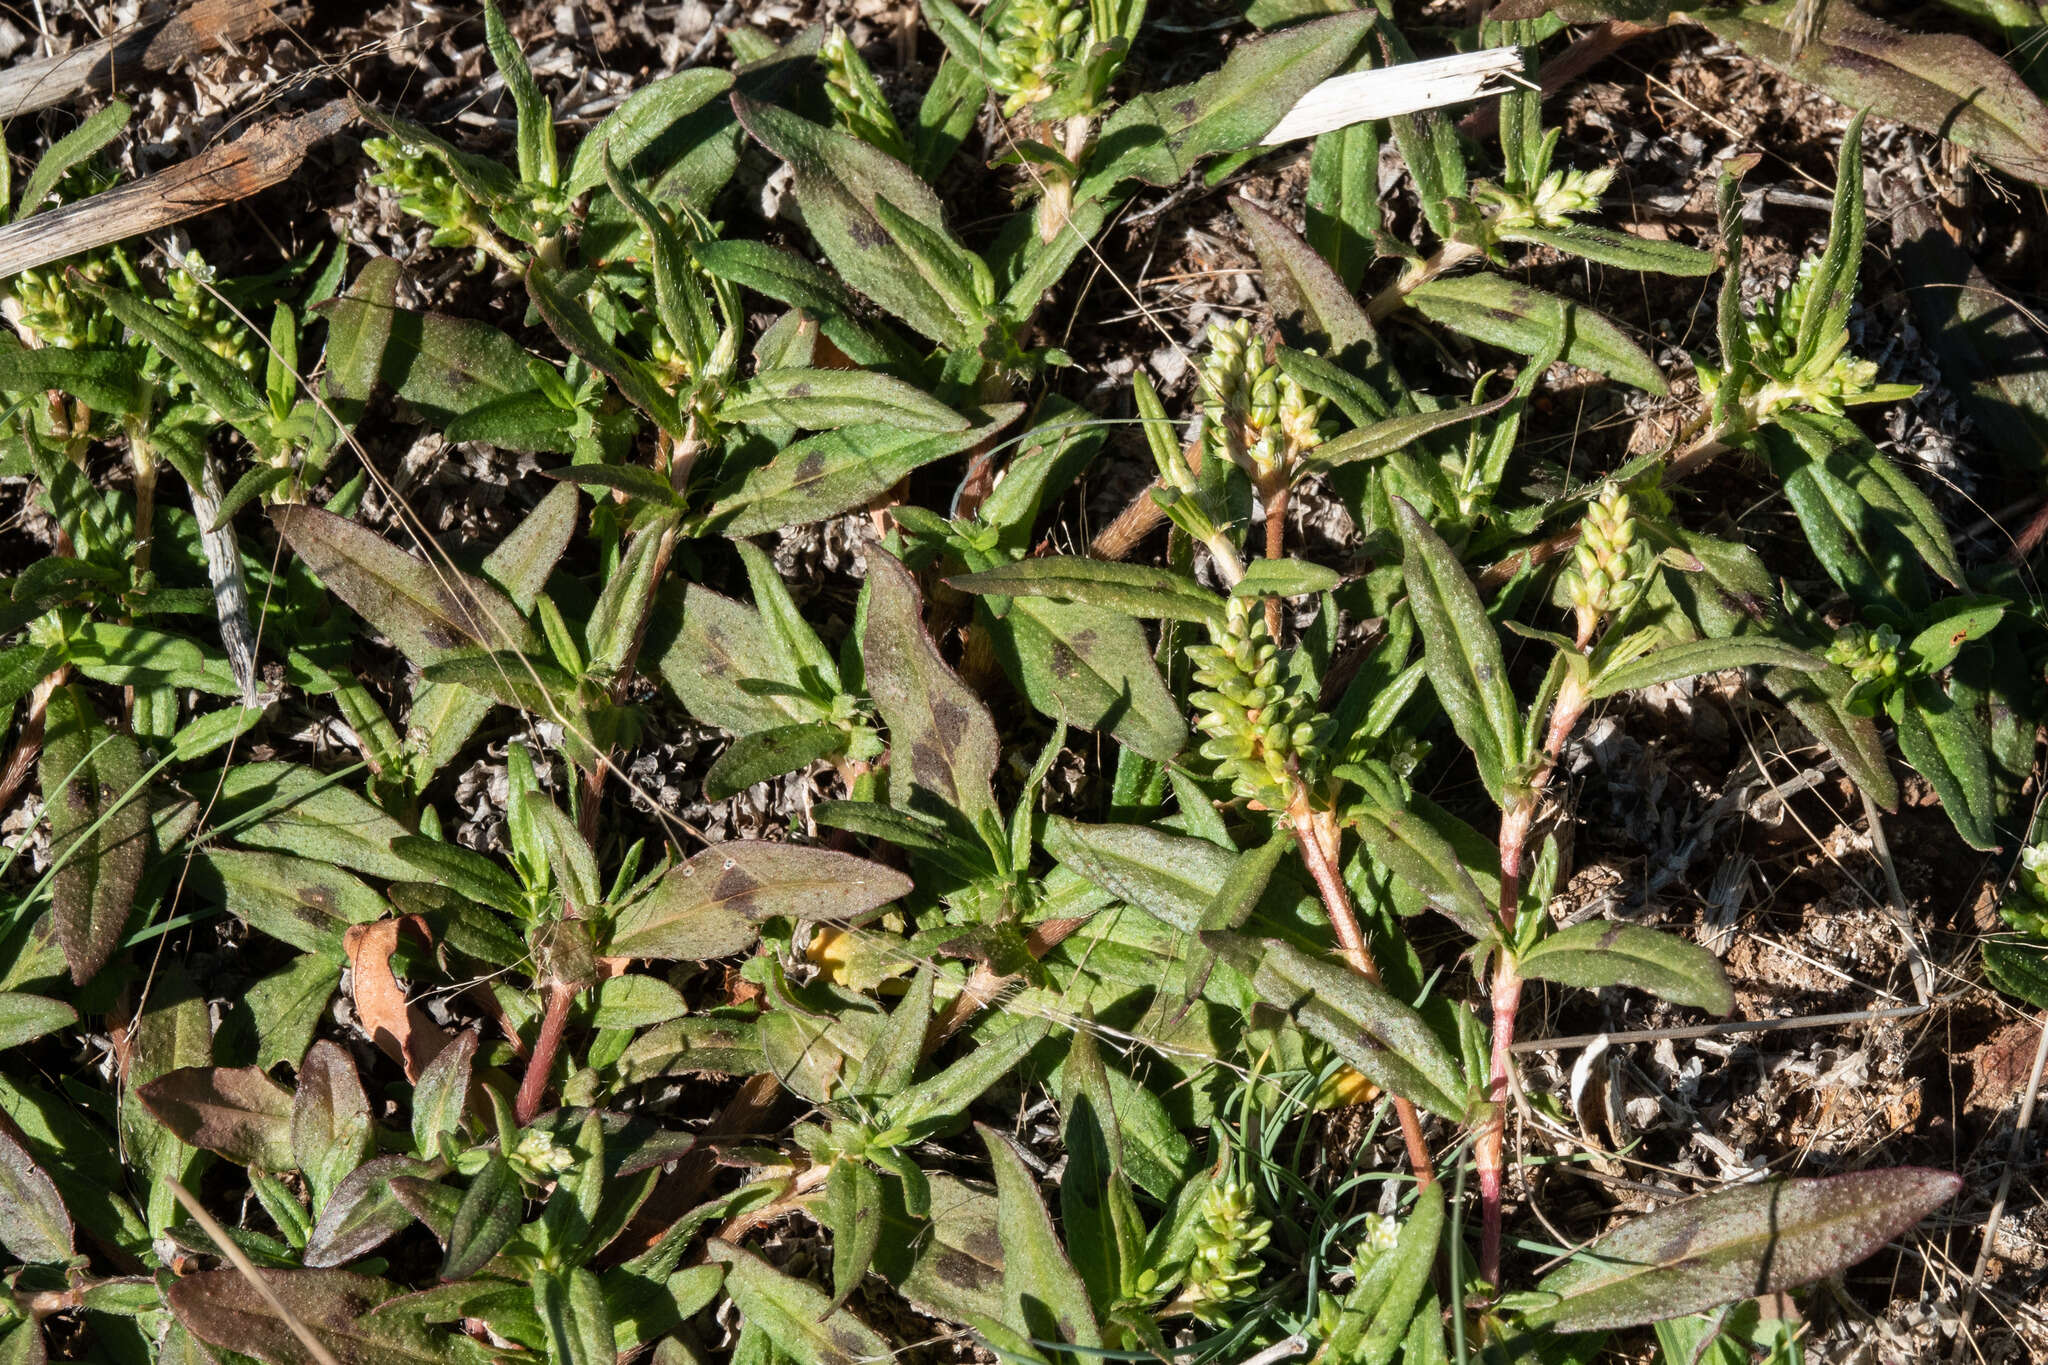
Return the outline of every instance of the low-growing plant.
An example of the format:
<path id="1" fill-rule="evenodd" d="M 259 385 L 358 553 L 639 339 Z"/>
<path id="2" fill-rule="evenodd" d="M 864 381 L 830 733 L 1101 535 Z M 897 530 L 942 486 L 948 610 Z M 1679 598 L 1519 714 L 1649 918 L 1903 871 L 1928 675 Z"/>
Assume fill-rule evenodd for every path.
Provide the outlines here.
<path id="1" fill-rule="evenodd" d="M 1388 14 L 1361 9 L 1274 27 L 1190 84 L 1136 89 L 1143 3 L 923 0 L 945 58 L 909 121 L 845 31 L 733 37 L 736 71 L 685 70 L 637 90 L 572 147 L 495 4 L 483 29 L 516 126 L 508 165 L 363 103 L 371 184 L 444 249 L 524 291 L 524 331 L 408 307 L 400 264 L 323 252 L 251 279 L 120 245 L 6 282 L 5 471 L 31 480 L 57 550 L 6 585 L 0 697 L 22 717 L 0 795 L 39 773 L 47 856 L 9 848 L 0 1041 L 51 1049 L 104 1019 L 110 1079 L 0 1074 L 0 1242 L 18 1262 L 0 1299 L 0 1353 L 40 1361 L 45 1319 L 82 1312 L 108 1359 L 420 1360 L 849 1362 L 899 1351 L 864 1310 L 881 1285 L 1003 1359 L 1594 1360 L 1612 1334 L 1652 1324 L 1664 1360 L 1801 1360 L 1801 1342 L 1751 1301 L 1840 1273 L 1954 1198 L 1958 1177 L 1917 1167 L 1758 1180 L 1603 1225 L 1570 1247 L 1513 1228 L 1523 987 L 1627 988 L 1718 1017 L 1738 1003 L 1720 958 L 1678 933 L 1620 920 L 1554 921 L 1573 811 L 1557 775 L 1594 708 L 1647 687 L 1726 674 L 1783 703 L 1878 809 L 1899 802 L 1879 717 L 1972 847 L 2012 841 L 2039 713 L 2036 631 L 2014 574 L 1970 571 L 1929 498 L 1848 413 L 1912 395 L 1851 346 L 1865 235 L 1861 113 L 1843 135 L 1826 247 L 1745 310 L 1739 157 L 1721 168 L 1717 242 L 1656 241 L 1595 222 L 1616 167 L 1565 165 L 1533 84 L 1501 99 L 1497 165 L 1441 113 L 1411 113 L 1322 133 L 1309 153 L 1305 222 L 1235 199 L 1275 319 L 1210 325 L 1180 414 L 1141 367 L 1103 413 L 1054 391 L 1072 361 L 1039 315 L 1070 268 L 1144 188 L 1227 178 L 1325 77 L 1413 57 Z M 1619 322 L 1516 278 L 1528 252 L 1687 278 L 1721 272 L 1716 336 L 1675 432 L 1590 479 L 1544 467 L 1526 432 L 1562 365 L 1663 397 L 1670 379 Z M 549 481 L 485 555 L 435 544 L 354 437 L 383 414 L 445 439 L 552 458 Z M 633 757 L 678 711 L 727 738 L 701 779 L 713 804 L 800 774 L 808 794 L 781 837 L 705 841 L 640 788 Z M 1785 498 L 1834 597 L 1810 606 L 1744 542 L 1690 528 L 1673 494 L 1715 461 L 1742 459 Z M 1082 555 L 1062 513 L 1127 410 L 1148 485 Z M 862 528 L 858 595 L 808 597 L 761 538 L 846 520 Z M 982 118 L 1015 210 L 983 231 L 949 219 L 936 189 Z M 14 213 L 79 194 L 128 114 L 116 104 L 50 147 Z M 786 164 L 802 227 L 772 242 L 730 190 L 758 154 Z M 1288 509 L 1312 498 L 1341 507 L 1361 553 L 1339 569 L 1289 539 Z M 1986 947 L 1993 983 L 2048 1009 L 2036 945 Z M 480 760 L 496 786 L 487 838 L 457 826 L 457 774 Z M 1377 180 L 1381 137 L 1399 150 L 1419 219 L 1398 235 Z M 1317 1113 L 1378 1105 L 1355 1156 L 1323 1159 Z M 2030 846 L 2006 913 L 2023 938 L 2042 936 L 2041 860 Z M 1534 55 L 1559 22 L 1500 14 L 1466 36 Z M 178 957 L 215 932 L 245 990 L 202 989 Z M 314 712 L 360 761 L 327 764 L 277 722 Z M 755 1232 L 769 1225 L 822 1231 L 815 1272 Z M 190 512 L 157 497 L 159 459 L 186 482 Z M 373 488 L 402 544 L 358 516 Z M 119 446 L 123 472 L 96 479 L 89 456 Z"/>

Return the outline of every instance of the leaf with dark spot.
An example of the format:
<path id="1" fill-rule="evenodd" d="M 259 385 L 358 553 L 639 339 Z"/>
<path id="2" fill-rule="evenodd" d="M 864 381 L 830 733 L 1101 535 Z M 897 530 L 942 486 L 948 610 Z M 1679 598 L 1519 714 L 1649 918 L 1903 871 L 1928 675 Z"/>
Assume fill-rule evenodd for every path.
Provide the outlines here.
<path id="1" fill-rule="evenodd" d="M 835 1308 L 828 1296 L 814 1286 L 780 1272 L 761 1259 L 723 1239 L 714 1237 L 705 1246 L 709 1258 L 728 1267 L 725 1287 L 745 1322 L 765 1333 L 777 1348 L 799 1365 L 869 1365 L 894 1358 L 897 1349 L 844 1308 Z"/>
<path id="2" fill-rule="evenodd" d="M 422 668 L 465 649 L 515 649 L 539 651 L 543 645 L 513 603 L 497 588 L 441 562 L 431 564 L 390 544 L 374 532 L 318 508 L 278 504 L 270 513 L 281 534 L 322 583 L 383 634 L 411 661 Z"/>
<path id="3" fill-rule="evenodd" d="M 1764 1296 L 1834 1275 L 1864 1259 L 1956 1196 L 1964 1184 L 1958 1175 L 1923 1168 L 1898 1168 L 1734 1187 L 1632 1219 L 1594 1242 L 1537 1284 L 1537 1292 L 1557 1298 L 1525 1314 L 1524 1323 L 1562 1333 L 1611 1330 L 1673 1317 L 1748 1298 Z"/>
<path id="4" fill-rule="evenodd" d="M 54 690 L 47 704 L 39 775 L 50 828 L 53 916 L 74 984 L 83 985 L 101 970 L 118 946 L 140 884 L 151 841 L 150 808 L 140 789 L 144 773 L 141 751 L 132 737 L 111 732 L 100 723 L 84 693 L 74 686 Z"/>
<path id="5" fill-rule="evenodd" d="M 845 853 L 796 845 L 753 841 L 734 841 L 709 848 L 665 874 L 650 893 L 619 910 L 605 948 L 607 956 L 699 960 L 727 956 L 752 944 L 763 921 L 778 917 L 814 920 L 853 920 L 905 895 L 913 885 L 903 874 Z"/>
<path id="6" fill-rule="evenodd" d="M 976 825 L 999 817 L 991 783 L 1001 752 L 994 722 L 976 694 L 947 665 L 923 622 L 923 597 L 911 572 L 879 547 L 868 554 L 870 593 L 863 647 L 869 691 L 890 732 L 892 754 L 889 767 L 892 799 L 896 805 L 910 805 L 913 786 L 928 791 Z"/>
<path id="7" fill-rule="evenodd" d="M 1101 1332 L 1085 1284 L 1061 1244 L 1030 1168 L 1025 1164 L 1008 1137 L 985 1125 L 977 1125 L 993 1164 L 998 1194 L 998 1227 L 1003 1249 L 1003 1321 L 1012 1329 L 1038 1341 L 1097 1347 L 1102 1344 Z"/>

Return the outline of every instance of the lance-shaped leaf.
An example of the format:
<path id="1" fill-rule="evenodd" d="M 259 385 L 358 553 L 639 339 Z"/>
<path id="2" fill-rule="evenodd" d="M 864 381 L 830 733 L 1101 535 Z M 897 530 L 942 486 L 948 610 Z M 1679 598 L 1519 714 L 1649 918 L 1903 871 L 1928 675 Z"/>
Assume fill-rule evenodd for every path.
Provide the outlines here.
<path id="1" fill-rule="evenodd" d="M 101 970 L 115 951 L 131 911 L 150 848 L 151 824 L 148 805 L 139 789 L 144 773 L 141 751 L 132 737 L 108 731 L 99 721 L 83 692 L 73 686 L 55 689 L 46 705 L 44 741 L 40 764 L 41 787 L 49 822 L 53 868 L 51 894 L 57 934 L 75 985 L 83 985 Z"/>
<path id="2" fill-rule="evenodd" d="M 1423 638 L 1431 682 L 1457 733 L 1474 755 L 1482 781 L 1496 801 L 1502 800 L 1509 765 L 1519 761 L 1522 752 L 1521 717 L 1507 679 L 1498 634 L 1458 556 L 1404 499 L 1395 498 L 1394 508 L 1404 548 L 1403 571 L 1416 621 Z"/>
<path id="3" fill-rule="evenodd" d="M 851 291 L 830 271 L 784 249 L 757 241 L 715 241 L 697 244 L 692 251 L 697 264 L 709 274 L 777 300 L 817 320 L 824 334 L 858 365 L 883 365 L 893 359 L 889 349 L 860 319 L 862 308 Z"/>
<path id="4" fill-rule="evenodd" d="M 930 338 L 951 345 L 972 345 L 981 319 L 962 315 L 933 284 L 875 211 L 878 195 L 913 220 L 943 235 L 943 212 L 937 197 L 906 166 L 855 136 L 819 126 L 785 110 L 735 94 L 732 103 L 744 128 L 762 144 L 790 164 L 808 228 L 846 283 Z"/>
<path id="5" fill-rule="evenodd" d="M 1435 432 L 1494 412 L 1512 400 L 1510 395 L 1488 403 L 1391 417 L 1337 437 L 1312 450 L 1307 458 L 1317 467 L 1333 467 L 1392 454 Z"/>
<path id="6" fill-rule="evenodd" d="M 411 877 L 410 865 L 390 851 L 392 840 L 407 835 L 406 827 L 330 775 L 304 765 L 285 763 L 249 763 L 228 769 L 214 788 L 213 824 L 232 826 L 237 843 L 324 862 L 392 881 Z"/>
<path id="7" fill-rule="evenodd" d="M 1226 962 L 1250 979 L 1256 995 L 1293 1016 L 1301 1028 L 1324 1042 L 1375 1085 L 1430 1111 L 1459 1122 L 1464 1118 L 1466 1086 L 1462 1067 L 1421 1015 L 1380 986 L 1340 963 L 1313 956 L 1279 939 L 1256 939 L 1222 931 L 1205 931 L 1200 938 Z"/>
<path id="8" fill-rule="evenodd" d="M 998 1226 L 1004 1254 L 1003 1277 L 1004 1323 L 1036 1341 L 1094 1347 L 1102 1345 L 1101 1333 L 1085 1284 L 1066 1253 L 1036 1186 L 1036 1179 L 1008 1137 L 985 1125 L 977 1125 L 993 1163 L 998 1195 Z"/>
<path id="9" fill-rule="evenodd" d="M 608 955 L 668 959 L 709 959 L 739 951 L 752 943 L 762 922 L 775 917 L 838 921 L 858 918 L 908 893 L 913 883 L 899 872 L 832 850 L 757 841 L 734 841 L 707 849 L 665 874 L 652 891 L 618 911 L 607 947 Z"/>
<path id="10" fill-rule="evenodd" d="M 827 1179 L 824 1215 L 832 1237 L 833 1308 L 843 1305 L 870 1268 L 884 1228 L 881 1181 L 871 1165 L 855 1157 L 841 1157 L 832 1163 Z"/>
<path id="11" fill-rule="evenodd" d="M 1056 814 L 1048 816 L 1043 841 L 1048 852 L 1091 883 L 1178 930 L 1191 933 L 1197 929 L 1218 888 L 1224 884 L 1237 860 L 1232 852 L 1208 841 L 1131 824 L 1085 825 Z"/>
<path id="12" fill-rule="evenodd" d="M 1558 227 L 1525 227 L 1502 233 L 1504 239 L 1545 245 L 1564 253 L 1621 269 L 1686 277 L 1704 276 L 1716 268 L 1714 253 L 1668 241 L 1659 241 L 1595 226 L 1574 223 Z"/>
<path id="13" fill-rule="evenodd" d="M 1043 714 L 1084 728 L 1109 731 L 1125 747 L 1155 761 L 1168 762 L 1184 748 L 1188 734 L 1179 704 L 1161 676 L 1143 627 L 1130 616 L 1095 606 L 1036 597 L 1015 598 L 1007 614 L 986 620 L 994 650 L 1029 701 Z"/>
<path id="14" fill-rule="evenodd" d="M 2048 109 L 2011 67 L 1973 39 L 1954 34 L 1907 34 L 1842 0 L 1833 0 L 1821 10 L 1818 30 L 1795 55 L 1795 33 L 1802 11 L 1792 0 L 1769 4 L 1688 11 L 1694 20 L 1774 68 L 1814 86 L 1848 105 L 1956 141 L 2007 173 L 2037 185 L 2048 184 Z"/>
<path id="15" fill-rule="evenodd" d="M 869 691 L 890 732 L 892 756 L 889 768 L 893 802 L 910 805 L 912 787 L 922 788 L 965 817 L 972 826 L 1000 818 L 991 783 L 1001 752 L 994 722 L 976 694 L 947 665 L 923 622 L 923 596 L 912 573 L 886 551 L 875 549 L 868 556 L 870 596 L 862 645 Z"/>
<path id="16" fill-rule="evenodd" d="M 1354 807 L 1354 826 L 1374 858 L 1412 887 L 1474 939 L 1485 943 L 1498 935 L 1500 926 L 1489 904 L 1450 841 L 1435 826 L 1416 812 L 1367 803 Z"/>
<path id="17" fill-rule="evenodd" d="M 830 723 L 803 723 L 777 727 L 740 736 L 719 756 L 703 779 L 704 799 L 720 802 L 759 783 L 785 774 L 807 769 L 812 763 L 845 752 L 849 737 L 846 730 Z"/>
<path id="18" fill-rule="evenodd" d="M 12 1049 L 24 1043 L 78 1022 L 79 1016 L 73 1007 L 60 1001 L 22 992 L 0 992 L 0 1050 Z"/>
<path id="19" fill-rule="evenodd" d="M 1026 1019 L 988 1041 L 926 1081 L 916 1084 L 890 1100 L 880 1111 L 881 1122 L 889 1128 L 907 1130 L 917 1140 L 958 1121 L 975 1100 L 1014 1070 L 1050 1032 L 1049 1021 Z"/>
<path id="20" fill-rule="evenodd" d="M 0 1130 L 0 1244 L 21 1261 L 35 1263 L 68 1261 L 73 1254 L 74 1232 L 72 1221 L 54 1182 L 10 1135 Z"/>
<path id="21" fill-rule="evenodd" d="M 1416 1201 L 1398 1235 L 1395 1246 L 1382 1254 L 1387 1262 L 1386 1289 L 1363 1329 L 1353 1354 L 1346 1356 L 1367 1365 L 1388 1365 L 1402 1347 L 1433 1272 L 1445 1222 L 1445 1201 L 1442 1184 L 1435 1183 L 1418 1191 Z"/>
<path id="22" fill-rule="evenodd" d="M 392 545 L 372 531 L 326 511 L 305 506 L 279 504 L 270 513 L 280 533 L 323 584 L 384 635 L 410 660 L 423 668 L 466 648 L 540 650 L 541 642 L 506 595 L 491 584 L 443 564 L 432 564 Z"/>
<path id="23" fill-rule="evenodd" d="M 298 1323 L 309 1331 L 341 1365 L 446 1365 L 455 1352 L 451 1333 L 403 1315 L 377 1315 L 373 1310 L 400 1292 L 385 1280 L 336 1270 L 263 1270 L 269 1289 Z M 166 1294 L 167 1303 L 180 1322 L 201 1341 L 274 1365 L 303 1365 L 309 1355 L 287 1321 L 239 1270 L 225 1269 L 189 1274 L 172 1282 Z"/>
<path id="24" fill-rule="evenodd" d="M 885 1182 L 883 1194 L 886 1231 L 875 1257 L 875 1269 L 923 1311 L 958 1321 L 1001 1318 L 1004 1251 L 997 1223 L 997 1198 L 982 1185 L 971 1185 L 943 1171 L 930 1173 L 930 1217 L 913 1217 L 904 1206 L 901 1188 L 894 1182 Z"/>
<path id="25" fill-rule="evenodd" d="M 369 1100 L 350 1055 L 335 1044 L 323 1039 L 311 1047 L 300 1063 L 289 1130 L 294 1163 L 314 1189 L 316 1209 L 322 1207 L 340 1182 L 370 1155 L 374 1141 Z"/>
<path id="26" fill-rule="evenodd" d="M 1591 308 L 1490 273 L 1432 280 L 1410 293 L 1409 300 L 1428 319 L 1478 340 L 1529 356 L 1543 355 L 1560 335 L 1565 337 L 1564 359 L 1581 368 L 1593 370 L 1653 394 L 1667 393 L 1668 384 L 1648 354 L 1613 322 Z"/>
<path id="27" fill-rule="evenodd" d="M 522 1182 L 506 1158 L 494 1152 L 464 1191 L 450 1228 L 441 1276 L 444 1281 L 464 1280 L 482 1270 L 513 1236 L 523 1220 L 525 1204 Z"/>
<path id="28" fill-rule="evenodd" d="M 956 590 L 979 595 L 1048 597 L 1091 605 L 1137 617 L 1221 625 L 1224 617 L 1224 600 L 1191 577 L 1163 568 L 1074 556 L 1052 555 L 1026 558 L 978 572 L 952 576 L 945 581 Z"/>
<path id="29" fill-rule="evenodd" d="M 1588 693 L 1596 699 L 1723 670 L 1753 667 L 1770 667 L 1802 672 L 1818 672 L 1825 664 L 1810 653 L 1782 642 L 1756 635 L 1717 640 L 1701 640 L 1661 647 L 1639 659 L 1597 672 Z"/>
<path id="30" fill-rule="evenodd" d="M 188 1144 L 215 1152 L 240 1165 L 273 1172 L 297 1169 L 292 1146 L 293 1095 L 258 1068 L 187 1067 L 170 1071 L 137 1088 L 141 1101 L 169 1131 Z"/>
<path id="31" fill-rule="evenodd" d="M 254 929 L 308 952 L 344 961 L 343 936 L 350 925 L 369 922 L 389 912 L 384 898 L 355 878 L 327 864 L 283 854 L 214 849 L 196 856 L 191 864 L 193 885 L 223 900 L 230 911 Z"/>
<path id="32" fill-rule="evenodd" d="M 662 137 L 684 119 L 733 87 L 732 73 L 711 66 L 685 70 L 641 87 L 582 137 L 563 182 L 564 192 L 572 198 L 598 186 L 605 178 L 603 162 L 607 154 L 618 167 L 638 177 L 658 173 L 659 166 L 636 166 L 636 160 L 648 149 L 658 150 Z"/>
<path id="33" fill-rule="evenodd" d="M 1523 1322 L 1565 1333 L 1619 1329 L 1781 1291 L 1834 1275 L 1868 1256 L 1955 1197 L 1964 1183 L 1958 1175 L 1921 1168 L 1897 1168 L 1733 1187 L 1633 1219 L 1598 1240 L 1537 1284 L 1537 1292 L 1555 1299 L 1524 1314 Z"/>
<path id="34" fill-rule="evenodd" d="M 1377 335 L 1363 307 L 1334 269 L 1304 240 L 1272 213 L 1246 199 L 1235 198 L 1231 204 L 1257 254 L 1267 297 L 1284 326 L 1290 324 L 1289 344 L 1316 343 L 1325 350 L 1340 354 L 1357 344 L 1372 345 Z"/>
<path id="35" fill-rule="evenodd" d="M 2006 940 L 1984 942 L 1981 950 L 1986 979 L 1997 990 L 2039 1009 L 2048 1010 L 2048 950 L 2033 942 Z"/>
<path id="36" fill-rule="evenodd" d="M 316 1268 L 338 1267 L 365 1255 L 414 1222 L 414 1214 L 396 1197 L 391 1187 L 394 1178 L 436 1179 L 447 1171 L 444 1163 L 419 1161 L 398 1154 L 372 1158 L 346 1176 L 331 1196 L 310 1233 L 303 1255 L 305 1265 Z"/>
<path id="37" fill-rule="evenodd" d="M 611 380 L 627 400 L 648 414 L 670 436 L 681 441 L 686 429 L 675 396 L 667 390 L 649 365 L 623 351 L 605 335 L 582 299 L 569 292 L 555 271 L 536 260 L 526 271 L 527 292 L 545 323 L 566 348 Z"/>
<path id="38" fill-rule="evenodd" d="M 1209 156 L 1253 148 L 1308 91 L 1345 66 L 1375 18 L 1370 12 L 1361 11 L 1314 21 L 1235 46 L 1222 68 L 1194 83 L 1142 94 L 1125 102 L 1104 124 L 1091 164 L 1095 168 L 1080 187 L 1079 199 L 1097 198 L 1119 180 L 1138 179 L 1157 186 L 1173 186 Z"/>
<path id="39" fill-rule="evenodd" d="M 1900 753 L 1933 787 L 1958 834 L 1973 847 L 1987 851 L 1999 848 L 1995 803 L 1990 774 L 1990 735 L 1975 700 L 1960 685 L 1948 690 L 1932 679 L 1915 679 L 1905 692 L 1895 695 L 1886 707 L 1896 723 Z"/>
<path id="40" fill-rule="evenodd" d="M 736 487 L 720 493 L 705 516 L 706 527 L 735 538 L 833 517 L 863 505 L 923 465 L 985 442 L 1022 413 L 1021 404 L 997 404 L 984 411 L 987 421 L 971 430 L 935 433 L 906 430 L 887 423 L 849 427 L 808 437 L 784 449 L 766 464 L 749 472 Z"/>
<path id="41" fill-rule="evenodd" d="M 1733 1012 L 1735 995 L 1719 959 L 1705 949 L 1670 934 L 1643 926 L 1589 920 L 1546 936 L 1519 959 L 1520 975 L 1588 989 L 1625 984 L 1679 1004 L 1693 1006 L 1721 1016 Z"/>
<path id="42" fill-rule="evenodd" d="M 732 423 L 773 422 L 814 430 L 881 423 L 914 432 L 961 432 L 971 426 L 967 419 L 912 385 L 889 376 L 864 370 L 776 369 L 760 375 L 736 387 L 719 407 L 719 420 Z"/>
<path id="43" fill-rule="evenodd" d="M 780 1351 L 800 1365 L 866 1365 L 895 1356 L 896 1348 L 843 1307 L 835 1308 L 828 1296 L 813 1286 L 782 1273 L 750 1253 L 721 1238 L 713 1238 L 705 1245 L 708 1257 L 727 1266 L 725 1288 L 747 1323 L 762 1330 Z"/>

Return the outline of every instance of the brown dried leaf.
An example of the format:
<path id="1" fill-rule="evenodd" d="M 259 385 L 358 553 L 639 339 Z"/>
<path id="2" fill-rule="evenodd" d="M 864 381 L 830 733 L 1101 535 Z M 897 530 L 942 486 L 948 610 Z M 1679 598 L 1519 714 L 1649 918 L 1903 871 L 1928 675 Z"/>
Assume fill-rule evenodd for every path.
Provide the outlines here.
<path id="1" fill-rule="evenodd" d="M 343 941 L 352 966 L 354 1001 L 359 1025 L 384 1053 L 403 1064 L 408 1080 L 417 1081 L 422 1069 L 449 1043 L 446 1033 L 422 1010 L 409 1004 L 389 965 L 402 920 L 388 919 L 349 927 Z"/>

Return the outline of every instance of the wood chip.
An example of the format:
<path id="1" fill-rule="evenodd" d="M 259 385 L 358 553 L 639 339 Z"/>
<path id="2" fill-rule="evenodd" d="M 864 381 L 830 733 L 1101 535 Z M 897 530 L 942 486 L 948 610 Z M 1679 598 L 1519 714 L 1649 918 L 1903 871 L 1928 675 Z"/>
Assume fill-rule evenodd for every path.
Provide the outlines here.
<path id="1" fill-rule="evenodd" d="M 253 195 L 292 176 L 314 146 L 347 124 L 353 115 L 345 103 L 337 101 L 305 114 L 274 120 L 234 140 L 143 179 L 30 218 L 0 230 L 0 278 L 165 227 Z"/>

